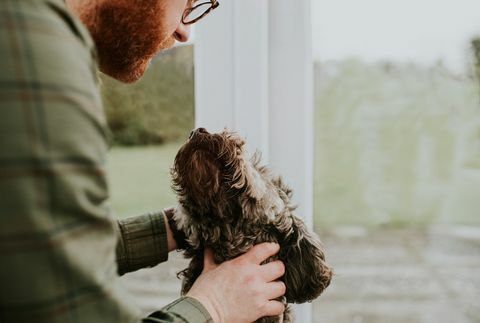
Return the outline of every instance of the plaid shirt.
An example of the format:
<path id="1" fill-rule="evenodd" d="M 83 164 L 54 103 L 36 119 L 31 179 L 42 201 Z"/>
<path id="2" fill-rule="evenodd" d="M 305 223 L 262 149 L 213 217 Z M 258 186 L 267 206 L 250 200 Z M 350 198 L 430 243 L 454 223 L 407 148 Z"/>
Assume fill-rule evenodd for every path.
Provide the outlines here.
<path id="1" fill-rule="evenodd" d="M 62 0 L 0 0 L 0 287 L 0 322 L 142 322 L 138 309 L 131 305 L 120 284 L 119 274 L 155 265 L 167 259 L 168 253 L 164 217 L 160 212 L 118 221 L 113 220 L 108 203 L 108 190 L 105 172 L 108 132 L 99 92 L 94 44 L 85 28 L 67 10 Z M 142 321 L 147 322 L 210 322 L 211 318 L 201 304 L 190 298 L 181 298 Z"/>

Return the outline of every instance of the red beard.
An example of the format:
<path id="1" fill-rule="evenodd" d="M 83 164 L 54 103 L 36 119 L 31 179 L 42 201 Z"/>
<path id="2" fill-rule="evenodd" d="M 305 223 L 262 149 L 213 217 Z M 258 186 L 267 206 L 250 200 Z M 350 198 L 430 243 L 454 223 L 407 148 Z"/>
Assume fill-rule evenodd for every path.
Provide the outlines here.
<path id="1" fill-rule="evenodd" d="M 107 1 L 91 6 L 85 6 L 80 9 L 80 17 L 89 30 L 97 47 L 100 70 L 104 73 L 114 78 L 127 83 L 135 82 L 143 75 L 151 60 L 160 50 L 172 47 L 176 40 L 165 31 L 162 22 L 165 11 L 157 2 L 143 3 L 133 6 L 130 2 L 120 1 Z"/>

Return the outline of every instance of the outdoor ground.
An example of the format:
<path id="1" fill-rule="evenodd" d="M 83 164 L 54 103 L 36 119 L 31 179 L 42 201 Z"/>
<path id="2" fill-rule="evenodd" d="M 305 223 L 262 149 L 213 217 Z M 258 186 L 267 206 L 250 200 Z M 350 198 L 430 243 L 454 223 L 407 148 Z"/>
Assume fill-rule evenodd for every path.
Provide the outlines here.
<path id="1" fill-rule="evenodd" d="M 345 227 L 321 234 L 327 251 L 328 259 L 335 269 L 336 274 L 331 285 L 319 299 L 313 302 L 313 312 L 314 322 L 324 323 L 480 323 L 480 276 L 477 271 L 480 266 L 480 228 L 456 227 L 443 228 L 439 227 L 426 230 L 418 230 L 406 229 L 369 231 L 358 227 Z M 179 297 L 180 283 L 174 274 L 185 267 L 188 262 L 179 255 L 173 255 L 169 261 L 153 269 L 143 270 L 126 275 L 123 279 L 136 302 L 146 314 L 151 312 Z"/>
<path id="2" fill-rule="evenodd" d="M 325 244 L 328 261 L 334 266 L 336 275 L 326 293 L 313 303 L 314 321 L 325 323 L 480 323 L 480 145 L 480 127 L 478 86 L 472 78 L 453 75 L 440 66 L 429 69 L 409 65 L 377 64 L 370 65 L 353 61 L 317 65 L 316 74 L 315 136 L 314 221 Z M 170 188 L 169 169 L 181 142 L 154 147 L 115 148 L 110 152 L 109 169 L 113 208 L 120 218 L 160 209 L 175 204 L 175 197 Z M 178 297 L 180 288 L 174 273 L 186 267 L 186 261 L 175 255 L 169 262 L 152 269 L 126 275 L 123 279 L 140 307 L 148 314 Z M 173 103 L 166 106 L 178 107 Z"/>
<path id="3" fill-rule="evenodd" d="M 408 226 L 400 225 L 376 226 L 366 218 L 363 226 L 335 226 L 326 230 L 320 219 L 316 218 L 316 223 L 326 248 L 328 260 L 335 269 L 335 277 L 325 294 L 313 303 L 314 322 L 323 323 L 480 323 L 480 226 L 462 226 L 458 224 L 440 225 L 434 222 Z M 120 217 L 128 216 L 159 209 L 174 203 L 175 198 L 169 187 L 169 169 L 179 144 L 171 144 L 167 146 L 139 148 L 114 148 L 110 155 L 110 178 L 113 206 Z M 134 299 L 146 314 L 179 297 L 180 284 L 174 275 L 188 264 L 179 254 L 171 257 L 169 262 L 153 269 L 143 270 L 127 275 L 123 278 Z M 450 219 L 447 223 L 456 221 L 454 213 Z M 342 221 L 349 222 L 348 212 Z"/>

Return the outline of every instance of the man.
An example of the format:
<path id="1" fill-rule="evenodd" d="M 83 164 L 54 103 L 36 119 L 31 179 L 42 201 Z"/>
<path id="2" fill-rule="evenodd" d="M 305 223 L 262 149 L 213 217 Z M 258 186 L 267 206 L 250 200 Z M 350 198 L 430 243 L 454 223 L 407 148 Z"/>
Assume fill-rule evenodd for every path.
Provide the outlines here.
<path id="1" fill-rule="evenodd" d="M 173 46 L 174 40 L 186 41 L 189 35 L 188 14 L 195 3 L 191 0 L 52 0 L 0 0 L 0 239 L 1 263 L 0 322 L 138 322 L 142 320 L 136 308 L 125 299 L 117 275 L 158 264 L 168 258 L 168 252 L 176 248 L 175 227 L 168 224 L 165 212 L 158 212 L 114 222 L 109 206 L 105 171 L 108 131 L 98 89 L 97 64 L 104 73 L 125 82 L 133 82 L 142 76 L 150 61 L 158 51 Z M 277 315 L 283 312 L 283 305 L 275 299 L 285 293 L 285 285 L 277 281 L 284 273 L 283 263 L 277 262 L 261 265 L 263 261 L 278 251 L 278 244 L 260 244 L 238 258 L 219 265 L 214 263 L 211 250 L 205 253 L 204 271 L 188 294 L 146 318 L 143 322 L 251 322 L 260 317 Z"/>

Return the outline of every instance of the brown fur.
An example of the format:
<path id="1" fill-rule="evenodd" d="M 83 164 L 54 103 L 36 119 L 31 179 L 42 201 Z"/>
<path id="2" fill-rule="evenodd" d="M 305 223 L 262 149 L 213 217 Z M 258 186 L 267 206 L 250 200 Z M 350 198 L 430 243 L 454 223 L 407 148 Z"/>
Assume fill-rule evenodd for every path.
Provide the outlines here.
<path id="1" fill-rule="evenodd" d="M 254 245 L 263 242 L 278 242 L 281 248 L 279 254 L 272 259 L 281 259 L 285 265 L 286 271 L 283 280 L 286 285 L 285 301 L 289 303 L 301 303 L 313 300 L 329 285 L 332 275 L 332 270 L 325 262 L 324 252 L 320 241 L 315 234 L 307 229 L 303 221 L 294 214 L 295 207 L 290 202 L 292 191 L 282 182 L 281 178 L 272 174 L 266 166 L 260 166 L 258 154 L 249 161 L 244 150 L 244 140 L 234 133 L 227 131 L 217 134 L 211 134 L 201 127 L 193 132 L 189 139 L 178 152 L 172 172 L 173 186 L 178 195 L 179 205 L 174 216 L 179 228 L 186 234 L 189 246 L 185 251 L 185 256 L 192 259 L 188 268 L 179 273 L 183 278 L 182 293 L 186 294 L 203 270 L 203 256 L 205 247 L 211 248 L 214 252 L 215 261 L 219 263 L 242 254 Z M 283 318 L 284 323 L 293 321 L 290 308 L 287 306 Z M 256 322 L 282 322 L 282 317 L 262 318 Z"/>

